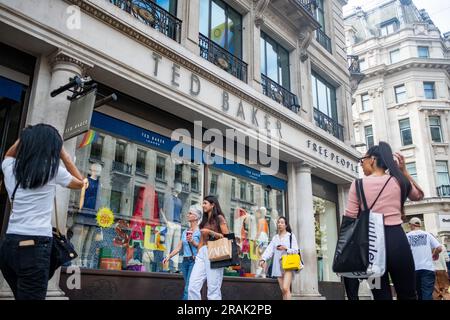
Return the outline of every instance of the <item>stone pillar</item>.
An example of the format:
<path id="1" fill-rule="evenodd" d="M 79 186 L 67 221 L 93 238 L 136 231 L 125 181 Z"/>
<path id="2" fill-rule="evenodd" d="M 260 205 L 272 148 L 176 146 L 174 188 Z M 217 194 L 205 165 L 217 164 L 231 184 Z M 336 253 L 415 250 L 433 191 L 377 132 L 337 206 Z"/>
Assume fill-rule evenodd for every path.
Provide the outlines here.
<path id="1" fill-rule="evenodd" d="M 70 103 L 67 97 L 70 92 L 65 92 L 53 98 L 50 97 L 50 91 L 54 90 L 67 83 L 71 77 L 84 75 L 89 66 L 65 53 L 58 51 L 47 58 L 51 68 L 50 90 L 47 94 L 48 100 L 39 98 L 42 101 L 48 102 L 34 105 L 27 118 L 27 123 L 32 124 L 43 122 L 50 124 L 57 128 L 61 135 L 65 126 Z M 64 234 L 66 230 L 67 209 L 69 202 L 69 190 L 58 186 L 56 194 L 58 220 L 60 229 Z M 59 288 L 60 270 L 57 270 L 48 285 L 47 299 L 64 299 L 65 293 Z M 11 290 L 4 280 L 3 276 L 0 276 L 0 299 L 12 299 L 13 297 Z M 76 138 L 65 142 L 64 146 L 73 159 L 76 147 Z M 55 225 L 54 215 L 51 222 Z"/>
<path id="2" fill-rule="evenodd" d="M 200 15 L 200 0 L 191 0 L 189 1 L 182 2 L 182 10 L 183 16 L 179 18 L 181 18 L 183 22 L 182 27 L 182 44 L 192 52 L 198 55 L 200 54 L 199 41 Z"/>
<path id="3" fill-rule="evenodd" d="M 305 263 L 305 268 L 295 276 L 293 287 L 293 299 L 324 299 L 319 292 L 318 287 L 317 260 L 315 237 L 315 224 L 313 212 L 313 202 L 311 172 L 311 166 L 304 163 L 296 163 L 294 166 L 295 177 L 295 194 L 291 196 L 296 200 L 297 217 L 296 226 L 294 232 L 297 236 Z"/>

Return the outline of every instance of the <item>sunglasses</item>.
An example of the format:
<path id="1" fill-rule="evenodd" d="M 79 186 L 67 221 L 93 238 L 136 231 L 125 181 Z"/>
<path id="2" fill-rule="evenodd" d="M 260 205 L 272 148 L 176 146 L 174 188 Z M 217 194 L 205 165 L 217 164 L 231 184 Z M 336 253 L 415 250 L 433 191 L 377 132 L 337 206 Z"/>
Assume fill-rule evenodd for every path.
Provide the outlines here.
<path id="1" fill-rule="evenodd" d="M 372 157 L 370 156 L 365 156 L 360 158 L 359 157 L 358 162 L 362 164 L 363 163 L 365 159 Z"/>

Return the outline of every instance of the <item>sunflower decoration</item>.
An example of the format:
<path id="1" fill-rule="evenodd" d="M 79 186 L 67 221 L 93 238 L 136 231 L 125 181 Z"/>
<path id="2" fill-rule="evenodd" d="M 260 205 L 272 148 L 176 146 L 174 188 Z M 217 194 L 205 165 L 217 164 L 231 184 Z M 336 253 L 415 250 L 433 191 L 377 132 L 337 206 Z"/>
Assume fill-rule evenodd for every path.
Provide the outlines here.
<path id="1" fill-rule="evenodd" d="M 100 209 L 99 210 L 97 213 L 96 219 L 99 226 L 103 228 L 107 228 L 111 227 L 114 222 L 114 216 L 113 212 L 108 208 L 104 207 Z"/>

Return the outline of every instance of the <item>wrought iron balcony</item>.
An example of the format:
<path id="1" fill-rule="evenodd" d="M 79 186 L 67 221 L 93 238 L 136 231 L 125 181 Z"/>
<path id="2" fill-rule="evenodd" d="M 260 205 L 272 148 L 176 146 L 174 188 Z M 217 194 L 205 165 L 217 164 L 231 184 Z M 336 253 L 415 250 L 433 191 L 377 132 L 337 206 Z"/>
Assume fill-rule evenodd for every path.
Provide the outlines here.
<path id="1" fill-rule="evenodd" d="M 300 107 L 297 96 L 289 91 L 263 74 L 261 74 L 263 93 L 267 96 L 281 104 L 292 111 L 298 114 Z"/>
<path id="2" fill-rule="evenodd" d="M 313 16 L 314 16 L 314 10 L 316 7 L 316 1 L 314 0 L 296 0 L 296 2 L 300 4 L 305 10 Z"/>
<path id="3" fill-rule="evenodd" d="M 333 135 L 334 136 L 342 141 L 344 141 L 344 127 L 341 125 L 335 120 L 318 110 L 318 109 L 314 108 L 314 119 L 316 123 L 317 126 Z"/>
<path id="4" fill-rule="evenodd" d="M 450 185 L 442 185 L 436 188 L 438 197 L 450 197 Z"/>
<path id="5" fill-rule="evenodd" d="M 132 165 L 130 164 L 120 162 L 116 161 L 113 161 L 112 164 L 112 171 L 115 172 L 131 176 L 132 169 Z"/>
<path id="6" fill-rule="evenodd" d="M 226 71 L 242 81 L 247 82 L 247 63 L 246 63 L 223 48 L 217 44 L 207 37 L 200 33 L 199 38 L 200 56 L 209 61 L 215 64 Z"/>
<path id="7" fill-rule="evenodd" d="M 316 39 L 328 52 L 332 53 L 331 42 L 331 40 L 325 33 L 322 29 L 317 29 L 316 32 Z"/>
<path id="8" fill-rule="evenodd" d="M 181 39 L 181 29 L 182 21 L 152 1 L 148 0 L 108 0 L 112 3 L 123 10 L 127 12 L 142 22 L 148 25 L 169 37 L 170 38 L 180 43 Z"/>

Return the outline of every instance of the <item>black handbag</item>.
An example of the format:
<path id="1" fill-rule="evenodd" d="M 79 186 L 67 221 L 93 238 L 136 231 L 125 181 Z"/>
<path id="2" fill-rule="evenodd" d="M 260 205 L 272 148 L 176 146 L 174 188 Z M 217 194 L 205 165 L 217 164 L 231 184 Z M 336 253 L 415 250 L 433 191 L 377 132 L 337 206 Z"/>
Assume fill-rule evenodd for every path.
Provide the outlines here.
<path id="1" fill-rule="evenodd" d="M 226 267 L 234 266 L 238 266 L 240 265 L 239 252 L 239 247 L 236 242 L 234 233 L 230 233 L 223 236 L 232 241 L 232 258 L 227 260 L 217 261 L 211 261 L 210 264 L 211 269 L 223 268 Z"/>
<path id="2" fill-rule="evenodd" d="M 56 197 L 54 202 L 55 208 L 55 219 L 56 227 L 52 228 L 53 239 L 52 244 L 51 255 L 50 260 L 49 279 L 52 277 L 57 269 L 62 266 L 74 259 L 78 256 L 72 244 L 68 240 L 65 235 L 62 234 L 59 229 L 57 209 L 56 202 Z"/>
<path id="3" fill-rule="evenodd" d="M 387 185 L 391 178 L 390 176 L 370 208 L 368 207 L 363 187 L 362 179 L 356 179 L 356 191 L 359 204 L 362 204 L 363 210 L 359 205 L 359 210 L 357 218 L 353 218 L 346 216 L 343 217 L 342 223 L 340 229 L 334 258 L 332 268 L 335 273 L 353 272 L 358 273 L 366 272 L 369 265 L 369 226 L 370 212 Z"/>

